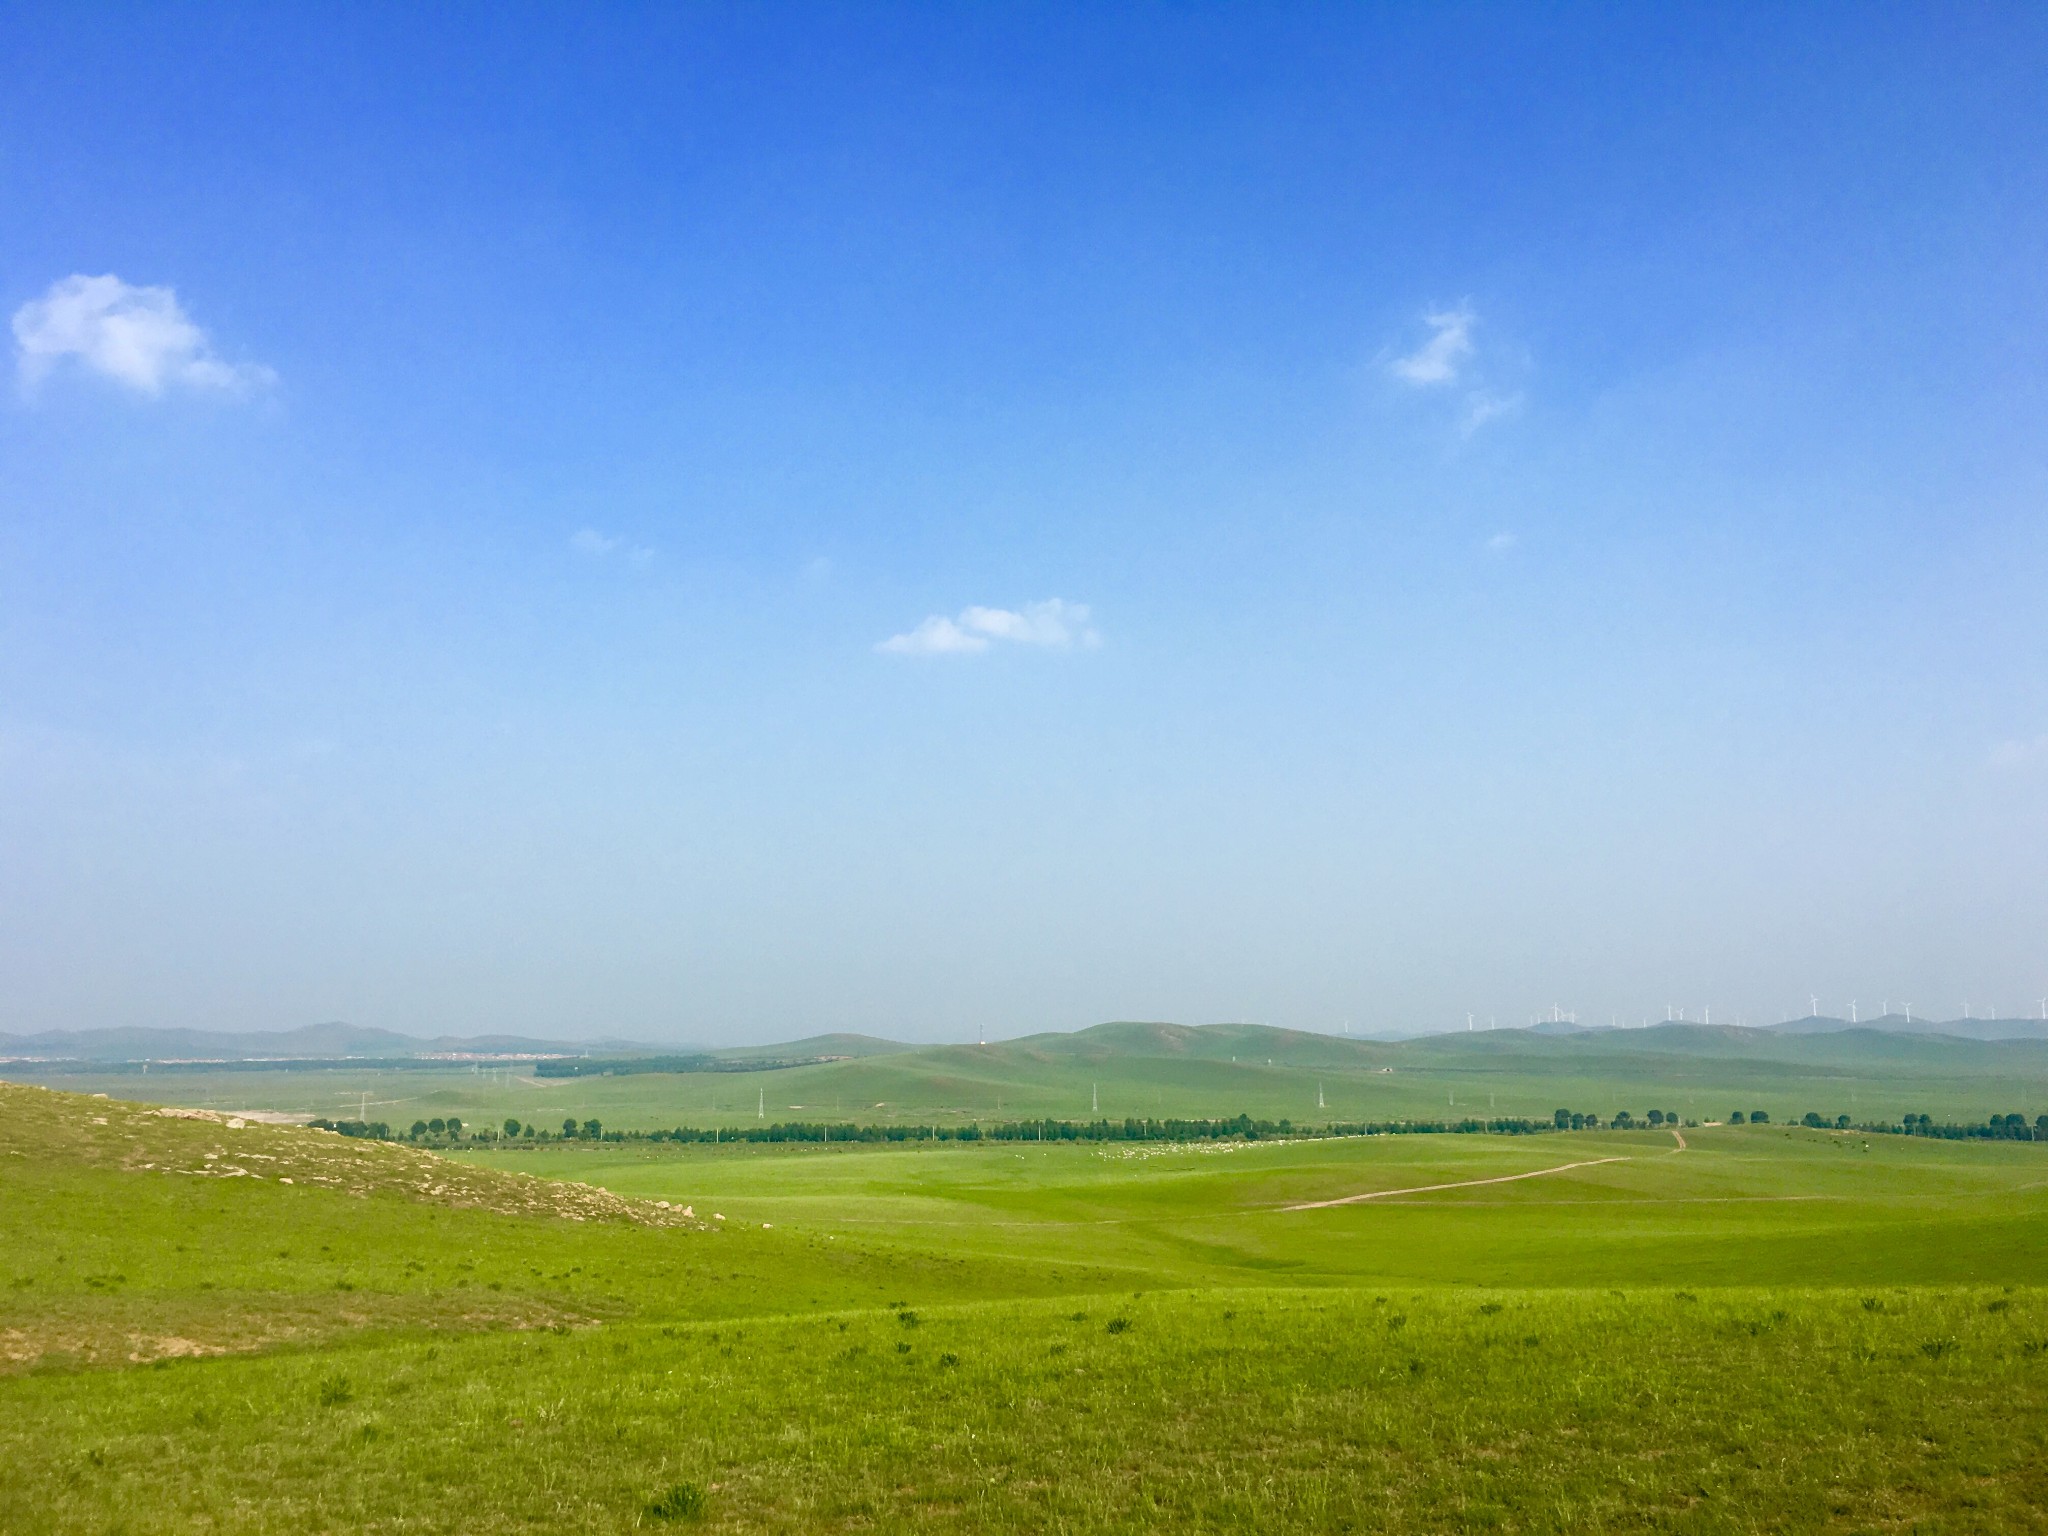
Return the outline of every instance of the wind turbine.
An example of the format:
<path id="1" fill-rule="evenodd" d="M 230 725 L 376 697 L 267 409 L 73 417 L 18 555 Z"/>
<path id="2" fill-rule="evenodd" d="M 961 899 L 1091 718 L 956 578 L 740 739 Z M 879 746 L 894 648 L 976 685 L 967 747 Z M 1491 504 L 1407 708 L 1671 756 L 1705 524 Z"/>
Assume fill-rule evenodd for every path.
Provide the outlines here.
<path id="1" fill-rule="evenodd" d="M 2044 1020 L 2048 1020 L 2048 997 L 2044 997 L 2039 1000 L 2041 1011 L 2041 1016 Z"/>
<path id="2" fill-rule="evenodd" d="M 1810 996 L 1810 1017 L 1818 1017 L 1818 1004 L 1820 1000 L 1815 996 Z"/>
<path id="3" fill-rule="evenodd" d="M 1851 1021 L 1853 1025 L 1858 1022 L 1857 1005 L 1856 1000 L 1852 998 L 1850 1006 L 1851 1008 Z"/>

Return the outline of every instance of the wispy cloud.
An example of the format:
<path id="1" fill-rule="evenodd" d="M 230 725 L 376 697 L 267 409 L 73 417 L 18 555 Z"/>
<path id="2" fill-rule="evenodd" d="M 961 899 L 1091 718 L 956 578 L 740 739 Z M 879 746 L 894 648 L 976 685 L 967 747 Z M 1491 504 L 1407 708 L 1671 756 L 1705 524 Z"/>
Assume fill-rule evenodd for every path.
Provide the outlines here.
<path id="1" fill-rule="evenodd" d="M 966 608 L 956 616 L 930 615 L 913 629 L 879 642 L 875 649 L 888 654 L 921 655 L 972 654 L 988 650 L 993 642 L 1002 642 L 1060 649 L 1098 646 L 1102 639 L 1092 623 L 1088 606 L 1052 598 L 1013 610 L 977 606 Z"/>
<path id="2" fill-rule="evenodd" d="M 1502 531 L 1490 537 L 1486 542 L 1485 547 L 1490 554 L 1502 555 L 1513 549 L 1518 543 L 1518 537 L 1512 532 Z"/>
<path id="3" fill-rule="evenodd" d="M 170 387 L 233 392 L 274 384 L 277 376 L 272 369 L 258 364 L 226 362 L 215 353 L 206 332 L 187 316 L 170 287 L 132 285 L 111 274 L 92 276 L 76 274 L 54 282 L 42 297 L 22 305 L 11 318 L 22 387 L 31 391 L 56 368 L 73 366 L 114 381 L 139 393 L 157 397 Z"/>
<path id="4" fill-rule="evenodd" d="M 1423 317 L 1432 334 L 1412 353 L 1394 358 L 1387 366 L 1396 377 L 1413 386 L 1427 388 L 1454 384 L 1474 351 L 1472 332 L 1479 318 L 1469 305 L 1461 305 L 1455 309 L 1431 311 Z"/>
<path id="5" fill-rule="evenodd" d="M 876 650 L 886 653 L 909 655 L 937 655 L 981 652 L 990 646 L 987 637 L 968 631 L 951 619 L 937 615 L 928 617 L 913 629 L 878 643 Z"/>
<path id="6" fill-rule="evenodd" d="M 605 534 L 593 528 L 586 527 L 572 534 L 569 540 L 571 548 L 582 555 L 599 560 L 623 551 L 626 558 L 636 565 L 644 565 L 654 557 L 654 551 L 651 547 L 630 545 L 623 537 Z"/>
<path id="7" fill-rule="evenodd" d="M 1526 400 L 1522 391 L 1503 387 L 1503 370 L 1511 378 L 1526 369 L 1526 361 L 1491 345 L 1482 350 L 1478 335 L 1481 320 L 1477 310 L 1468 300 L 1452 308 L 1429 310 L 1421 317 L 1430 334 L 1410 352 L 1382 352 L 1385 369 L 1393 379 L 1411 389 L 1452 396 L 1457 402 L 1456 428 L 1461 436 L 1469 438 L 1489 424 L 1519 414 Z"/>
<path id="8" fill-rule="evenodd" d="M 1466 397 L 1460 424 L 1461 433 L 1468 437 L 1490 422 L 1518 413 L 1524 402 L 1524 395 L 1519 391 L 1507 394 L 1496 394 L 1478 389 Z"/>

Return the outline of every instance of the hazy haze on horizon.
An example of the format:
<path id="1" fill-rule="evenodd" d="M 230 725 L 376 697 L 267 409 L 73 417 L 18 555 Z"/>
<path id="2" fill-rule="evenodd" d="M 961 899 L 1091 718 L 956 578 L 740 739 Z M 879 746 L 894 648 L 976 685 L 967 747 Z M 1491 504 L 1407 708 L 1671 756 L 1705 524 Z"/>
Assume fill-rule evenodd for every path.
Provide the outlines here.
<path id="1" fill-rule="evenodd" d="M 422 17 L 341 9 L 16 7 L 0 25 L 14 73 L 0 103 L 0 344 L 0 1031 L 152 1025 L 247 1031 L 336 1019 L 400 1031 L 737 1043 L 848 1029 L 910 1040 L 993 1038 L 1125 1017 L 1369 1030 L 1522 1023 L 1555 1002 L 1580 1017 L 1771 1022 L 1807 1011 L 2037 1014 L 2048 975 L 2048 312 L 2048 13 L 2019 7 L 1861 13 L 1468 8 L 451 10 Z"/>

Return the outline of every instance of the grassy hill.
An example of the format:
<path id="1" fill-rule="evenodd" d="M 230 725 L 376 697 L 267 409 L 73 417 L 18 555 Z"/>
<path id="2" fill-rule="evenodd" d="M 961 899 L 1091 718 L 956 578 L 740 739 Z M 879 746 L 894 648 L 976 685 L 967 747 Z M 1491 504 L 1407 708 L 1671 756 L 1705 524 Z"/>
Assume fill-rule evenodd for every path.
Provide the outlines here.
<path id="1" fill-rule="evenodd" d="M 1195 1146 L 684 1147 L 594 1143 L 457 1159 L 302 1130 L 0 1084 L 0 1528 L 12 1532 L 592 1532 L 667 1527 L 724 1531 L 1444 1531 L 2042 1530 L 2048 1484 L 2048 1143 L 1947 1143 L 1769 1128 L 1502 1138 L 1441 1136 Z"/>

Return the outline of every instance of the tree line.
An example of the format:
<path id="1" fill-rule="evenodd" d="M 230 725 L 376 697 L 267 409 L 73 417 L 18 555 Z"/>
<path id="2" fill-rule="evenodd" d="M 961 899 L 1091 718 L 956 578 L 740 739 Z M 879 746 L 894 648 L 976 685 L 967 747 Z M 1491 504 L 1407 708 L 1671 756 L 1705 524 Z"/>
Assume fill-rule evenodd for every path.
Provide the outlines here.
<path id="1" fill-rule="evenodd" d="M 1068 1142 L 1072 1143 L 1167 1142 L 1451 1134 L 1526 1135 L 1562 1131 L 1656 1129 L 1698 1125 L 1675 1112 L 1651 1109 L 1641 1119 L 1626 1109 L 1608 1117 L 1560 1108 L 1548 1120 L 1513 1117 L 1298 1123 L 1289 1118 L 1257 1119 L 1246 1114 L 1223 1118 L 1033 1119 L 959 1125 L 783 1121 L 765 1124 L 637 1130 L 606 1129 L 598 1119 L 564 1118 L 558 1131 L 509 1118 L 499 1127 L 467 1128 L 458 1117 L 418 1120 L 401 1132 L 382 1121 L 313 1119 L 308 1126 L 352 1137 L 430 1143 L 536 1144 L 555 1142 L 750 1143 Z M 1899 1123 L 1852 1123 L 1848 1115 L 1828 1117 L 1810 1111 L 1794 1124 L 1817 1128 L 1962 1139 L 2048 1141 L 2048 1113 L 2029 1124 L 2021 1113 L 1993 1115 L 1983 1124 L 1937 1124 L 1926 1114 L 1906 1114 Z M 1770 1125 L 1768 1111 L 1732 1111 L 1730 1125 Z"/>

